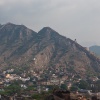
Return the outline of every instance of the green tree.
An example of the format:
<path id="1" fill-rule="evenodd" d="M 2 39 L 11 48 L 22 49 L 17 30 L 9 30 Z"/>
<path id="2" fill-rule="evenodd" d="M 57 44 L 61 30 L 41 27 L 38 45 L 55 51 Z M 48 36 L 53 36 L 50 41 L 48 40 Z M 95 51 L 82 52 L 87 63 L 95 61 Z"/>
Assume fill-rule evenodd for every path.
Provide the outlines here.
<path id="1" fill-rule="evenodd" d="M 27 89 L 26 90 L 28 91 L 32 90 L 36 90 L 36 86 L 34 85 L 30 86 L 29 85 Z"/>
<path id="2" fill-rule="evenodd" d="M 87 81 L 81 80 L 80 81 L 78 84 L 78 87 L 81 89 L 89 89 L 89 83 Z"/>
<path id="3" fill-rule="evenodd" d="M 17 93 L 18 94 L 20 94 L 21 90 L 21 89 L 20 85 L 16 84 L 15 85 L 14 83 L 4 88 L 4 94 L 11 95 L 13 95 Z"/>
<path id="4" fill-rule="evenodd" d="M 36 100 L 44 100 L 45 96 L 41 94 L 34 94 L 33 96 L 32 94 L 32 98 Z"/>
<path id="5" fill-rule="evenodd" d="M 61 84 L 60 88 L 64 90 L 68 89 L 67 88 L 66 84 Z"/>
<path id="6" fill-rule="evenodd" d="M 77 91 L 78 89 L 78 87 L 74 86 L 73 85 L 70 89 L 70 91 Z"/>

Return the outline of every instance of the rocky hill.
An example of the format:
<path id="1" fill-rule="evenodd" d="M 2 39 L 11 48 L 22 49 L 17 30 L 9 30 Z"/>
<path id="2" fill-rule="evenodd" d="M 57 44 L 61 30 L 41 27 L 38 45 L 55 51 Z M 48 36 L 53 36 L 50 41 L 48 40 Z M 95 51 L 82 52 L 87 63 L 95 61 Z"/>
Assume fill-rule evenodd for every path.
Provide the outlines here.
<path id="1" fill-rule="evenodd" d="M 28 28 L 23 25 L 17 25 L 10 23 L 8 23 L 4 25 L 0 25 L 0 68 L 3 69 L 3 68 L 12 66 L 15 67 L 20 67 L 25 66 L 29 68 L 30 69 L 41 71 L 41 70 L 46 71 L 47 69 L 52 70 L 55 72 L 59 71 L 60 70 L 64 72 L 65 73 L 70 72 L 79 74 L 81 76 L 85 76 L 88 74 L 98 74 L 100 71 L 100 60 L 97 58 L 83 47 L 74 41 L 61 35 L 52 29 L 48 27 L 45 27 L 42 29 L 37 33 Z"/>

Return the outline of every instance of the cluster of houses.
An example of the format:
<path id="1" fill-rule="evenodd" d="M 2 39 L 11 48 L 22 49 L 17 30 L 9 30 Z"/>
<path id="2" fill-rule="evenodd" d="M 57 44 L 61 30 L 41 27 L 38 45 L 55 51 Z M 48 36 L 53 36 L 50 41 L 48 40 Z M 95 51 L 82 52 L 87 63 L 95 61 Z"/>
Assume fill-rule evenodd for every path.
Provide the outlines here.
<path id="1" fill-rule="evenodd" d="M 9 86 L 12 82 L 16 80 L 17 81 L 21 81 L 22 83 L 20 85 L 21 88 L 25 89 L 29 88 L 27 87 L 35 84 L 36 86 L 36 88 L 34 92 L 41 93 L 41 91 L 49 91 L 49 88 L 46 87 L 51 85 L 52 86 L 54 85 L 61 86 L 61 84 L 66 84 L 67 88 L 67 89 L 71 90 L 70 89 L 73 85 L 73 83 L 80 82 L 80 80 L 83 80 L 82 78 L 76 77 L 77 75 L 72 73 L 68 73 L 61 71 L 60 73 L 56 72 L 58 73 L 55 73 L 51 71 L 50 72 L 48 69 L 47 73 L 42 71 L 39 72 L 41 73 L 38 73 L 32 70 L 29 72 L 30 71 L 26 72 L 21 72 L 23 73 L 19 74 L 14 73 L 14 69 L 7 69 L 9 70 L 2 71 L 0 75 L 0 91 L 3 91 L 4 87 Z M 96 82 L 100 79 L 97 77 L 92 76 L 94 77 L 90 77 L 91 82 L 90 86 L 93 87 L 95 87 L 95 82 Z M 80 89 L 80 91 L 75 91 L 78 93 L 85 92 L 87 93 L 88 91 L 88 94 L 93 95 L 91 91 L 89 90 L 84 90 Z M 28 77 L 27 73 L 31 73 L 32 77 L 29 75 Z M 99 95 L 100 94 L 97 90 L 96 95 Z M 31 92 L 33 93 L 32 90 Z M 85 80 L 87 79 L 83 79 Z M 49 73 L 48 72 L 49 71 Z"/>

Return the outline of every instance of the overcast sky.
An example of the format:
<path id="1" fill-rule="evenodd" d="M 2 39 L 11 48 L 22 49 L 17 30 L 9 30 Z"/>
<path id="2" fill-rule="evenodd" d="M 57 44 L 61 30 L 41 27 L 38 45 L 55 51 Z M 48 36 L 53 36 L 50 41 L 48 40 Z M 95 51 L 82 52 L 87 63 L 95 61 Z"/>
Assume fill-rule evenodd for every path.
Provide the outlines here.
<path id="1" fill-rule="evenodd" d="M 37 32 L 42 28 L 46 26 L 48 26 L 52 28 L 61 34 L 65 36 L 74 40 L 75 39 L 77 39 L 77 42 L 82 45 L 85 46 L 96 45 L 100 45 L 100 0 L 0 0 L 0 23 L 3 24 L 10 22 L 16 24 L 23 24 L 29 28 L 30 28 Z"/>

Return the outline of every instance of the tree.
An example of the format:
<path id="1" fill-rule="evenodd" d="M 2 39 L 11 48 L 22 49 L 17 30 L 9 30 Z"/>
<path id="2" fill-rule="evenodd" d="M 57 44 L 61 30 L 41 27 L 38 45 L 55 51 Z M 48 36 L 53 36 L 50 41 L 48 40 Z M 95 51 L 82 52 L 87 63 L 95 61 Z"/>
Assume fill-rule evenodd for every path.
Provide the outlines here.
<path id="1" fill-rule="evenodd" d="M 60 88 L 64 90 L 68 89 L 67 88 L 66 84 L 61 84 Z"/>
<path id="2" fill-rule="evenodd" d="M 81 89 L 89 89 L 89 85 L 88 82 L 84 81 L 85 80 L 80 80 L 79 84 L 78 82 L 78 87 Z"/>
<path id="3" fill-rule="evenodd" d="M 21 88 L 19 84 L 15 83 L 12 84 L 4 88 L 4 93 L 8 95 L 13 95 L 17 93 L 18 94 L 20 94 L 21 90 Z"/>
<path id="4" fill-rule="evenodd" d="M 78 87 L 74 86 L 73 85 L 70 89 L 70 91 L 77 91 L 78 89 Z"/>

